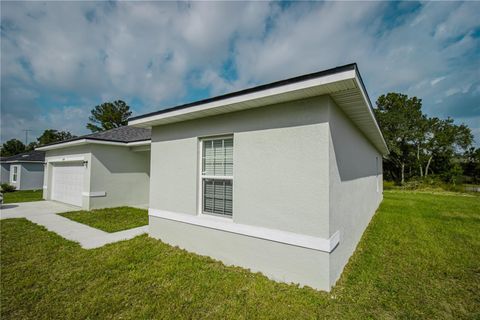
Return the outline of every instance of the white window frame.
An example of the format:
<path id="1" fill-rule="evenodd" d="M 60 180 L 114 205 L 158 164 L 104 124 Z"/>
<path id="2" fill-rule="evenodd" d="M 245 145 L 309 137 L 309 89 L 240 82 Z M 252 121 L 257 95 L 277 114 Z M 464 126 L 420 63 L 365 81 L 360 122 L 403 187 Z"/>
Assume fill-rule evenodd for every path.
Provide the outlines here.
<path id="1" fill-rule="evenodd" d="M 198 206 L 197 210 L 199 216 L 206 217 L 211 218 L 209 217 L 223 219 L 232 220 L 233 216 L 233 194 L 232 197 L 232 215 L 230 216 L 212 213 L 206 212 L 203 211 L 203 179 L 232 180 L 232 189 L 233 185 L 234 178 L 233 174 L 230 176 L 203 175 L 203 143 L 206 141 L 217 140 L 230 139 L 234 139 L 233 134 L 228 134 L 226 135 L 217 136 L 203 137 L 199 138 L 198 143 L 199 150 L 198 173 Z M 235 148 L 235 143 L 233 143 L 233 148 Z"/>
<path id="2" fill-rule="evenodd" d="M 11 178 L 11 183 L 17 183 L 18 181 L 19 167 L 21 166 L 17 165 L 11 165 L 11 171 L 12 169 Z"/>

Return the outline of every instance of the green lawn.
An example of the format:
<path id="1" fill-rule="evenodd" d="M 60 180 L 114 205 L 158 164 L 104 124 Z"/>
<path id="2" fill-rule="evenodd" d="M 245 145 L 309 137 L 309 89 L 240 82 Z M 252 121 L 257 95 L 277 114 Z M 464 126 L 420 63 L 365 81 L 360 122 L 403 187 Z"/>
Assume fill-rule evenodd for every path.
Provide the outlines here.
<path id="1" fill-rule="evenodd" d="M 148 224 L 148 214 L 147 210 L 129 207 L 118 207 L 114 208 L 100 209 L 88 211 L 78 211 L 63 213 L 60 215 L 72 220 L 109 232 L 115 232 L 133 228 L 143 226 Z"/>
<path id="2" fill-rule="evenodd" d="M 391 191 L 385 193 L 385 200 L 369 226 L 358 248 L 332 292 L 328 293 L 274 282 L 257 273 L 251 273 L 241 268 L 229 267 L 206 257 L 197 256 L 144 236 L 92 250 L 86 250 L 24 219 L 1 220 L 1 319 L 120 319 L 316 319 L 321 318 L 354 319 L 372 318 L 383 319 L 480 319 L 480 197 Z"/>
<path id="3" fill-rule="evenodd" d="M 20 190 L 12 192 L 4 193 L 3 192 L 4 202 L 5 204 L 10 203 L 28 202 L 35 201 L 40 201 L 42 200 L 43 190 Z"/>

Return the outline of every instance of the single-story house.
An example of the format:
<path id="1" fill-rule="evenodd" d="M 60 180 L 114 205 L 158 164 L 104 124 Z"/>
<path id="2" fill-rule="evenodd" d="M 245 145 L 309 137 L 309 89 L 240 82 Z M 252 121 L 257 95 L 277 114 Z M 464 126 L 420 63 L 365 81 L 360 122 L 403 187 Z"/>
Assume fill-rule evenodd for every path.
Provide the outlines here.
<path id="1" fill-rule="evenodd" d="M 41 190 L 43 185 L 44 163 L 45 153 L 41 151 L 31 151 L 0 159 L 1 171 L 1 183 L 7 183 L 14 186 L 18 190 Z"/>
<path id="2" fill-rule="evenodd" d="M 224 262 L 258 271 L 275 280 L 300 284 L 323 290 L 330 290 L 339 277 L 382 199 L 382 155 L 389 153 L 373 112 L 371 104 L 356 64 L 344 66 L 252 88 L 131 118 L 128 125 L 140 128 L 151 128 L 151 158 L 149 212 L 149 234 L 153 237 L 196 253 L 209 256 Z"/>
<path id="3" fill-rule="evenodd" d="M 43 198 L 62 202 L 80 207 L 86 210 L 127 205 L 148 207 L 150 163 L 150 129 L 145 129 L 125 126 L 106 131 L 85 135 L 72 139 L 40 147 L 36 150 L 45 151 L 45 173 L 43 179 Z"/>

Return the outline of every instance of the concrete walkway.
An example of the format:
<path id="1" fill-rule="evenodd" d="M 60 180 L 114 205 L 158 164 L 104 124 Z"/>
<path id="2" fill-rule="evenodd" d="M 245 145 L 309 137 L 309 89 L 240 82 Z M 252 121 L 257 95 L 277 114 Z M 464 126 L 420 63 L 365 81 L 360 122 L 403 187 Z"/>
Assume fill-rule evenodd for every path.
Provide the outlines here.
<path id="1" fill-rule="evenodd" d="M 0 217 L 1 219 L 14 218 L 25 218 L 32 222 L 43 226 L 50 231 L 54 232 L 68 240 L 74 241 L 80 244 L 82 248 L 89 249 L 101 247 L 109 243 L 132 239 L 137 236 L 148 232 L 148 226 L 144 226 L 127 230 L 111 233 L 106 232 L 74 221 L 58 215 L 56 213 L 79 210 L 79 208 L 51 201 L 41 201 L 37 202 L 31 202 L 25 203 L 9 204 L 2 206 Z"/>
<path id="2" fill-rule="evenodd" d="M 74 206 L 53 201 L 33 201 L 35 202 L 12 203 L 2 205 L 0 211 L 0 219 L 19 218 L 27 218 L 31 216 L 38 216 L 48 214 L 60 213 L 64 212 L 81 210 L 81 208 Z"/>

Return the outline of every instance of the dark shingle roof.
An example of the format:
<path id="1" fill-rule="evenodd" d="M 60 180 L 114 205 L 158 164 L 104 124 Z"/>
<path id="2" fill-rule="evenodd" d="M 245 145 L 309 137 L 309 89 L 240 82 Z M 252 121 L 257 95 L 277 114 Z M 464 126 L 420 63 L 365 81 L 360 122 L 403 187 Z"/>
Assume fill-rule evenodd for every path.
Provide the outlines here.
<path id="1" fill-rule="evenodd" d="M 74 138 L 41 146 L 42 147 L 58 144 L 80 140 L 84 139 L 91 140 L 109 141 L 126 143 L 133 142 L 151 140 L 151 129 L 133 127 L 127 126 L 122 126 L 122 127 L 111 129 L 106 131 L 98 132 L 81 136 Z"/>
<path id="2" fill-rule="evenodd" d="M 71 140 L 85 139 L 104 140 L 108 141 L 125 142 L 133 142 L 146 140 L 150 140 L 151 136 L 151 129 L 133 127 L 127 126 L 116 128 L 109 130 L 90 134 L 79 137 Z"/>
<path id="3" fill-rule="evenodd" d="M 36 151 L 32 151 L 15 155 L 14 156 L 6 157 L 1 159 L 1 162 L 44 162 L 45 158 L 45 152 L 43 151 L 38 151 L 34 150 Z"/>

